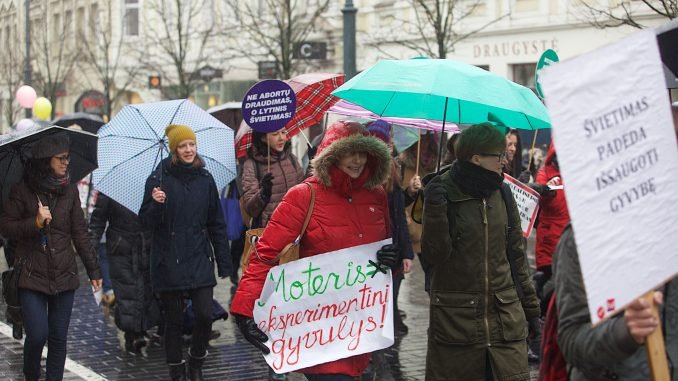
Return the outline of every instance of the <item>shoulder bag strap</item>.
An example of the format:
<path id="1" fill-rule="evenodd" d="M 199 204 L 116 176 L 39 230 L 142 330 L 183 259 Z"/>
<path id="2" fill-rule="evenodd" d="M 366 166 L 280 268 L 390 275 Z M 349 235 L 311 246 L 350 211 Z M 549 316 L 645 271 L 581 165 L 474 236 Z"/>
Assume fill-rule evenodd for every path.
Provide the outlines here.
<path id="1" fill-rule="evenodd" d="M 315 189 L 309 182 L 304 182 L 309 188 L 311 192 L 311 198 L 309 203 L 309 207 L 301 230 L 300 234 L 295 241 L 295 245 L 298 245 L 305 232 L 307 227 L 309 223 L 314 209 L 315 201 Z"/>
<path id="2" fill-rule="evenodd" d="M 301 229 L 301 231 L 297 238 L 291 243 L 287 244 L 280 252 L 276 257 L 270 260 L 265 260 L 260 257 L 256 246 L 259 237 L 253 236 L 252 239 L 253 250 L 259 261 L 268 265 L 274 264 L 275 262 L 279 261 L 282 256 L 293 246 L 298 246 L 303 236 L 310 221 L 313 211 L 315 203 L 315 189 L 309 182 L 304 182 L 309 188 L 311 192 L 311 197 L 305 219 Z"/>
<path id="3" fill-rule="evenodd" d="M 509 242 L 509 234 L 507 234 L 506 245 L 506 253 L 510 268 L 513 282 L 520 300 L 524 301 L 525 293 L 518 277 L 518 270 Z M 509 231 L 516 228 L 520 229 L 520 227 L 510 226 L 510 222 L 512 221 L 514 216 L 513 209 L 513 205 L 515 202 L 510 187 L 503 183 L 500 188 L 500 192 L 506 208 L 509 225 L 508 228 Z"/>

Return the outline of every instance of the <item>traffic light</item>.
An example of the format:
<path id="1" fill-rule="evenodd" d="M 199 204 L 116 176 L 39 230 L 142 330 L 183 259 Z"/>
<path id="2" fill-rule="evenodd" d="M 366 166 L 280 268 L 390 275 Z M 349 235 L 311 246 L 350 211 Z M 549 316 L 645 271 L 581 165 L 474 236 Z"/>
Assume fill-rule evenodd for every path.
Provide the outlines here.
<path id="1" fill-rule="evenodd" d="M 149 76 L 148 81 L 148 85 L 149 89 L 160 89 L 161 87 L 161 77 L 157 75 L 153 76 Z"/>

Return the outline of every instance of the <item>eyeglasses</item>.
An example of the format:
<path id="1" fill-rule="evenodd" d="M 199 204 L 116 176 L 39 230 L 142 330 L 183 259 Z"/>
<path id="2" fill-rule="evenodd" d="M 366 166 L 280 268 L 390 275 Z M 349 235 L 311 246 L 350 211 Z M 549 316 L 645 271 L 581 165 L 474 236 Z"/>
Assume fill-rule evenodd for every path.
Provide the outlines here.
<path id="1" fill-rule="evenodd" d="M 507 153 L 505 152 L 500 153 L 496 154 L 492 153 L 481 153 L 478 155 L 485 156 L 490 156 L 495 157 L 500 161 L 502 161 L 506 159 L 507 157 Z"/>
<path id="2" fill-rule="evenodd" d="M 71 159 L 70 155 L 66 155 L 62 156 L 55 156 L 54 158 L 59 160 L 62 163 L 69 163 Z"/>

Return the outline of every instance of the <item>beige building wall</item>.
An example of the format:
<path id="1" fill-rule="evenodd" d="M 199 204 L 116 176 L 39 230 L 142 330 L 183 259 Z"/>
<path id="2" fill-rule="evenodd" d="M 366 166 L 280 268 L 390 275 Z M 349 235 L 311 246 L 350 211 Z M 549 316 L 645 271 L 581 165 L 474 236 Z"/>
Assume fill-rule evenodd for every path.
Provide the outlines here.
<path id="1" fill-rule="evenodd" d="M 531 86 L 536 62 L 545 49 L 554 49 L 562 59 L 567 59 L 620 39 L 636 30 L 629 27 L 595 29 L 585 21 L 579 0 L 481 0 L 473 14 L 457 24 L 461 34 L 491 24 L 475 34 L 457 43 L 448 57 L 482 67 L 520 83 Z M 152 8 L 153 0 L 138 0 L 127 2 L 123 0 L 31 0 L 31 19 L 35 27 L 43 25 L 53 31 L 64 21 L 72 34 L 67 46 L 83 46 L 76 36 L 86 34 L 91 37 L 98 34 L 109 14 L 112 25 L 112 40 L 124 36 L 120 64 L 129 67 L 142 64 L 136 54 L 140 51 L 150 60 L 162 56 L 160 47 L 149 42 L 152 36 L 162 25 L 159 15 Z M 242 43 L 246 36 L 237 28 L 236 17 L 222 1 L 206 0 L 206 4 L 194 22 L 196 27 L 216 24 L 222 32 L 207 46 L 208 64 L 223 70 L 224 76 L 199 86 L 191 98 L 204 108 L 237 99 L 248 85 L 258 79 L 256 60 L 235 56 L 228 46 Z M 357 68 L 361 71 L 383 58 L 407 59 L 418 55 L 415 51 L 396 44 L 382 43 L 387 39 L 408 39 L 415 44 L 423 42 L 405 33 L 402 21 L 415 21 L 415 14 L 408 0 L 354 0 L 357 9 Z M 308 39 L 327 43 L 328 55 L 325 61 L 313 61 L 300 65 L 299 72 L 320 71 L 343 72 L 343 24 L 341 11 L 345 1 L 333 1 Z M 54 106 L 58 113 L 73 113 L 75 102 L 84 91 L 103 89 L 94 72 L 80 61 L 63 87 L 63 93 Z M 148 75 L 168 73 L 162 84 L 166 86 L 176 81 L 170 63 L 157 59 L 157 68 L 145 68 L 116 106 L 115 110 L 130 102 L 145 102 L 161 100 L 164 96 L 160 91 L 148 89 Z M 23 53 L 24 29 L 24 0 L 0 0 L 0 41 L 17 41 Z M 128 33 L 124 15 L 134 7 L 138 16 L 138 33 Z M 667 21 L 648 13 L 641 17 L 645 25 L 653 27 Z M 6 82 L 0 75 L 0 100 L 7 100 Z M 188 61 L 195 60 L 198 53 L 195 49 L 188 51 Z M 118 84 L 127 81 L 123 70 L 116 77 Z M 33 60 L 33 70 L 39 70 L 39 65 Z M 3 114 L 0 118 L 0 125 L 6 125 Z M 472 4 L 465 0 L 459 5 Z"/>

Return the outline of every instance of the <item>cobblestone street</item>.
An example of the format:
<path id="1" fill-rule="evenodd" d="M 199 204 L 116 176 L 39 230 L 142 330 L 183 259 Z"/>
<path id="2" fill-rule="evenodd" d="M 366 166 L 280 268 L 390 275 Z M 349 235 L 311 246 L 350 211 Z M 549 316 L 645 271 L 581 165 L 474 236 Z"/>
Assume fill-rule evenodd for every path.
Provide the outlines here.
<path id="1" fill-rule="evenodd" d="M 168 375 L 160 340 L 152 337 L 148 346 L 141 356 L 122 351 L 122 336 L 118 335 L 110 310 L 105 307 L 97 307 L 88 287 L 81 287 L 77 292 L 69 334 L 68 353 L 65 380 L 167 380 Z M 374 354 L 371 366 L 362 376 L 362 380 L 395 381 L 424 380 L 428 318 L 428 297 L 423 290 L 423 273 L 419 263 L 415 263 L 413 272 L 403 283 L 399 299 L 400 307 L 408 313 L 405 322 L 409 327 L 409 333 L 402 337 L 398 337 L 393 347 Z M 206 380 L 267 381 L 267 366 L 261 355 L 241 336 L 234 322 L 230 320 L 215 322 L 212 328 L 221 331 L 221 337 L 212 341 L 204 371 Z M 0 380 L 21 380 L 22 354 L 22 344 L 11 338 L 11 327 L 0 322 Z M 215 289 L 215 298 L 225 306 L 231 302 L 231 282 L 222 279 Z M 306 380 L 301 374 L 292 374 L 287 377 L 291 381 Z M 0 305 L 0 320 L 4 322 L 5 305 Z M 81 278 L 81 284 L 87 284 L 85 278 Z M 534 370 L 532 380 L 537 378 Z"/>

